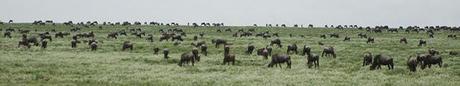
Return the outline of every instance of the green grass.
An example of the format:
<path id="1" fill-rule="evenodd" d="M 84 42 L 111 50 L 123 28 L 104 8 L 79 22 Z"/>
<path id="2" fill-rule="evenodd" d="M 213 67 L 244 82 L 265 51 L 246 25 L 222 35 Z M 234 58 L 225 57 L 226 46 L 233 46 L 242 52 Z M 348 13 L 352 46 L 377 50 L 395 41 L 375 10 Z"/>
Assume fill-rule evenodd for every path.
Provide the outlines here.
<path id="1" fill-rule="evenodd" d="M 63 38 L 54 38 L 47 49 L 42 49 L 38 47 L 32 47 L 31 49 L 17 48 L 17 43 L 21 36 L 15 31 L 12 39 L 0 37 L 0 85 L 126 85 L 189 85 L 202 86 L 211 85 L 215 86 L 230 85 L 272 85 L 276 86 L 287 85 L 296 85 L 300 86 L 313 85 L 351 85 L 364 86 L 368 85 L 399 86 L 452 86 L 460 84 L 460 57 L 448 55 L 447 51 L 460 51 L 460 40 L 448 39 L 447 34 L 460 34 L 447 31 L 436 32 L 435 38 L 430 38 L 424 33 L 407 33 L 403 32 L 397 33 L 369 33 L 363 30 L 352 29 L 348 30 L 341 30 L 318 28 L 311 29 L 299 28 L 234 27 L 203 27 L 195 28 L 182 26 L 178 27 L 152 26 L 129 26 L 129 28 L 142 28 L 149 34 L 154 34 L 155 42 L 151 43 L 133 36 L 120 36 L 118 40 L 105 38 L 111 32 L 126 29 L 126 26 L 104 26 L 103 30 L 96 27 L 83 28 L 81 32 L 95 31 L 98 40 L 103 40 L 99 50 L 92 52 L 86 44 L 79 44 L 77 49 L 70 48 L 70 36 Z M 260 56 L 244 54 L 247 44 L 252 43 L 258 48 L 263 47 L 269 43 L 271 39 L 267 39 L 251 37 L 235 38 L 230 36 L 239 29 L 248 29 L 255 28 L 257 32 L 267 31 L 279 33 L 284 46 L 295 43 L 299 46 L 308 45 L 312 47 L 313 53 L 320 54 L 322 49 L 318 42 L 322 42 L 329 46 L 334 46 L 338 55 L 336 59 L 325 57 L 320 57 L 320 68 L 307 69 L 305 56 L 291 54 L 293 64 L 292 69 L 270 68 L 266 67 L 270 60 L 265 60 Z M 435 66 L 430 69 L 420 70 L 414 73 L 410 72 L 405 64 L 407 57 L 420 53 L 425 53 L 431 47 L 441 51 L 445 67 L 439 68 Z M 205 37 L 201 39 L 206 41 L 210 52 L 208 56 L 202 56 L 201 61 L 194 66 L 179 67 L 177 63 L 181 54 L 191 50 L 192 37 L 201 32 L 205 32 Z M 393 57 L 396 65 L 394 70 L 389 70 L 384 66 L 379 70 L 370 71 L 368 66 L 362 67 L 362 56 L 364 52 L 383 53 Z M 180 28 L 187 32 L 187 36 L 180 46 L 174 46 L 171 41 L 158 42 L 159 29 L 168 29 L 170 28 Z M 222 65 L 223 55 L 222 45 L 218 49 L 212 45 L 210 40 L 215 38 L 223 38 L 233 43 L 231 50 L 237 57 L 236 65 Z M 33 30 L 29 35 L 35 36 L 40 32 L 55 30 L 68 32 L 71 27 L 62 25 L 52 26 L 53 25 L 39 26 L 28 24 L 6 24 L 0 26 L 3 30 L 10 27 Z M 154 55 L 152 49 L 156 47 L 161 49 L 166 48 L 171 49 L 170 60 L 162 59 L 162 54 Z M 376 38 L 376 44 L 365 44 L 366 39 L 357 38 L 357 33 L 365 33 Z M 121 44 L 128 40 L 134 42 L 134 51 L 121 51 Z M 333 38 L 321 39 L 318 35 L 338 32 L 342 38 Z M 417 47 L 418 39 L 424 39 L 428 41 L 427 46 Z M 399 44 L 399 40 L 402 36 L 408 38 L 409 44 Z M 280 48 L 274 47 L 274 53 L 285 53 L 286 47 Z M 215 29 L 223 29 L 230 28 L 234 31 L 217 33 Z M 352 41 L 346 42 L 342 41 L 344 36 L 350 36 Z M 294 33 L 295 37 L 290 38 L 289 33 Z M 306 38 L 298 37 L 305 34 Z M 36 28 L 38 32 L 34 32 Z"/>

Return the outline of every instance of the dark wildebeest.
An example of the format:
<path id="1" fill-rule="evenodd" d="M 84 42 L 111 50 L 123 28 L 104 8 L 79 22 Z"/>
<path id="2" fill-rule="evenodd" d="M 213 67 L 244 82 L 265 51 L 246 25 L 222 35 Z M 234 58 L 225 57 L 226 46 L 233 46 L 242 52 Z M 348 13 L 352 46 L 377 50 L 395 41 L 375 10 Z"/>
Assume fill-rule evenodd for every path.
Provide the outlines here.
<path id="1" fill-rule="evenodd" d="M 287 50 L 287 52 L 285 53 L 290 54 L 291 51 L 295 52 L 295 54 L 299 54 L 298 53 L 297 47 L 298 48 L 296 44 L 291 44 L 293 45 L 288 45 Z"/>
<path id="2" fill-rule="evenodd" d="M 452 38 L 456 39 L 458 37 L 455 35 L 451 34 L 447 36 L 449 37 L 447 38 Z"/>
<path id="3" fill-rule="evenodd" d="M 154 54 L 158 54 L 158 53 L 160 49 L 159 48 L 155 48 L 153 49 L 154 53 Z"/>
<path id="4" fill-rule="evenodd" d="M 367 35 L 362 33 L 360 33 L 357 35 L 361 38 L 367 38 Z"/>
<path id="5" fill-rule="evenodd" d="M 272 45 L 275 44 L 279 47 L 281 48 L 282 47 L 281 40 L 277 38 L 275 39 L 273 39 L 270 44 L 270 46 L 274 46 Z"/>
<path id="6" fill-rule="evenodd" d="M 260 55 L 264 57 L 264 59 L 268 59 L 269 53 L 268 49 L 266 48 L 262 48 L 257 50 L 257 55 Z"/>
<path id="7" fill-rule="evenodd" d="M 4 37 L 12 38 L 11 33 L 10 31 L 5 31 L 4 33 Z"/>
<path id="8" fill-rule="evenodd" d="M 202 44 L 204 45 L 201 45 L 200 49 L 201 47 L 201 53 L 203 53 L 206 57 L 208 52 L 207 49 L 208 48 L 206 44 Z"/>
<path id="9" fill-rule="evenodd" d="M 152 34 L 149 34 L 146 39 L 147 41 L 152 42 L 154 41 L 153 36 Z"/>
<path id="10" fill-rule="evenodd" d="M 196 61 L 200 61 L 200 58 L 198 54 L 199 53 L 197 48 L 193 48 L 192 51 L 192 52 L 183 53 L 181 56 L 181 57 L 180 61 L 178 65 L 181 66 L 185 63 L 186 64 L 188 64 L 190 61 L 193 67 L 195 62 Z"/>
<path id="11" fill-rule="evenodd" d="M 19 41 L 18 44 L 18 49 L 21 45 L 24 46 L 28 48 L 32 47 L 31 46 L 28 41 L 23 39 L 24 40 Z"/>
<path id="12" fill-rule="evenodd" d="M 387 65 L 390 70 L 393 69 L 394 69 L 394 67 L 393 58 L 390 57 L 385 55 L 379 54 L 375 56 L 373 60 L 371 67 L 370 65 L 370 70 L 379 69 L 381 69 L 381 65 Z"/>
<path id="13" fill-rule="evenodd" d="M 227 43 L 227 41 L 223 39 L 213 39 L 212 41 L 213 45 L 214 43 L 216 48 L 220 45 L 226 45 Z"/>
<path id="14" fill-rule="evenodd" d="M 441 57 L 439 56 L 441 55 L 439 55 L 423 54 L 422 55 L 418 55 L 417 58 L 417 60 L 420 64 L 421 62 L 421 69 L 425 69 L 427 65 L 429 69 L 430 67 L 431 69 L 431 65 L 434 64 L 438 64 L 440 68 L 441 66 L 442 68 L 442 62 L 443 62 Z"/>
<path id="15" fill-rule="evenodd" d="M 236 60 L 235 55 L 234 54 L 230 54 L 230 47 L 226 45 L 224 47 L 224 55 L 223 64 L 225 65 L 226 64 L 230 64 L 231 61 L 232 65 L 234 65 Z"/>
<path id="16" fill-rule="evenodd" d="M 251 44 L 250 44 L 247 46 L 246 54 L 252 54 L 253 50 L 254 52 L 255 46 Z"/>
<path id="17" fill-rule="evenodd" d="M 97 50 L 98 47 L 97 42 L 91 42 L 90 45 L 91 51 L 93 51 Z"/>
<path id="18" fill-rule="evenodd" d="M 413 72 L 415 72 L 416 71 L 417 63 L 418 65 L 417 58 L 410 56 L 407 61 L 406 63 L 408 67 L 409 70 Z"/>
<path id="19" fill-rule="evenodd" d="M 308 54 L 307 52 L 307 60 L 308 68 L 311 68 L 313 65 L 314 63 L 315 68 L 319 67 L 319 55 L 311 53 L 310 51 Z"/>
<path id="20" fill-rule="evenodd" d="M 336 59 L 336 54 L 334 48 L 332 47 L 325 47 L 323 50 L 321 57 L 322 55 L 322 57 L 327 56 L 325 57 L 332 55 L 334 59 L 335 57 Z"/>
<path id="21" fill-rule="evenodd" d="M 118 33 L 116 32 L 111 32 L 113 33 L 109 33 L 107 36 L 107 38 L 112 38 L 117 39 Z"/>
<path id="22" fill-rule="evenodd" d="M 302 53 L 302 55 L 307 55 L 305 54 L 311 53 L 311 48 L 309 46 L 305 45 L 304 45 Z"/>
<path id="23" fill-rule="evenodd" d="M 368 52 L 364 54 L 363 61 L 363 66 L 364 66 L 368 65 L 372 63 L 372 57 L 373 59 L 372 53 Z"/>
<path id="24" fill-rule="evenodd" d="M 42 40 L 41 44 L 41 48 L 47 48 L 47 46 L 48 42 L 46 40 Z"/>
<path id="25" fill-rule="evenodd" d="M 198 40 L 198 36 L 195 35 L 193 38 L 194 41 L 197 41 Z"/>
<path id="26" fill-rule="evenodd" d="M 369 44 L 370 43 L 374 43 L 374 38 L 372 37 L 368 37 L 367 42 L 365 42 Z"/>
<path id="27" fill-rule="evenodd" d="M 326 35 L 322 34 L 324 35 L 320 35 L 320 38 L 326 39 Z"/>
<path id="28" fill-rule="evenodd" d="M 172 37 L 172 41 L 178 40 L 179 41 L 183 41 L 182 36 L 181 35 L 177 35 Z"/>
<path id="29" fill-rule="evenodd" d="M 458 52 L 454 51 L 449 51 L 449 55 L 458 55 Z"/>
<path id="30" fill-rule="evenodd" d="M 419 42 L 418 46 L 424 46 L 425 44 L 425 47 L 427 42 L 424 40 L 420 39 Z"/>
<path id="31" fill-rule="evenodd" d="M 77 46 L 78 41 L 76 40 L 71 40 L 71 48 L 76 48 Z"/>
<path id="32" fill-rule="evenodd" d="M 332 39 L 332 37 L 339 38 L 339 35 L 336 33 L 333 33 L 329 34 Z"/>
<path id="33" fill-rule="evenodd" d="M 168 53 L 169 55 L 169 50 L 170 49 L 166 48 L 164 49 L 163 50 L 164 58 L 167 59 L 169 58 Z"/>
<path id="34" fill-rule="evenodd" d="M 276 54 L 272 55 L 272 60 L 268 65 L 268 67 L 273 67 L 275 64 L 275 66 L 277 65 L 281 68 L 282 68 L 281 65 L 282 63 L 286 63 L 287 64 L 287 68 L 291 68 L 291 60 L 289 55 L 283 54 Z"/>
<path id="35" fill-rule="evenodd" d="M 350 41 L 352 39 L 350 37 L 346 36 L 343 41 Z"/>
<path id="36" fill-rule="evenodd" d="M 205 44 L 207 43 L 204 41 L 199 41 L 197 42 L 191 43 L 192 46 L 196 47 L 200 47 Z"/>
<path id="37" fill-rule="evenodd" d="M 133 50 L 133 43 L 132 43 L 129 41 L 125 41 L 122 46 L 122 51 L 125 51 L 127 49 Z"/>
<path id="38" fill-rule="evenodd" d="M 404 37 L 400 39 L 400 43 L 408 44 L 406 43 L 408 43 L 406 38 Z"/>

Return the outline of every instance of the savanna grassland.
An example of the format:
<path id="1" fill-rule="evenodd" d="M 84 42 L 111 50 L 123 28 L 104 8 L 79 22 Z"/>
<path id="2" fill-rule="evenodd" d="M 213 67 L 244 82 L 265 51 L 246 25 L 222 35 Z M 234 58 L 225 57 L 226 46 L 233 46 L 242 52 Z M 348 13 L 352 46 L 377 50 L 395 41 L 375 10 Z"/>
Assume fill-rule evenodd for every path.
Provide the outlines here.
<path id="1" fill-rule="evenodd" d="M 35 36 L 39 33 L 54 29 L 58 31 L 69 32 L 72 27 L 60 24 L 54 25 L 9 24 L 0 25 L 2 35 L 0 39 L 0 85 L 10 86 L 15 85 L 153 85 L 157 86 L 172 85 L 216 86 L 231 85 L 255 85 L 262 86 L 269 85 L 273 86 L 294 85 L 300 86 L 313 85 L 338 85 L 371 86 L 377 85 L 390 86 L 456 86 L 460 84 L 460 56 L 448 55 L 449 51 L 460 51 L 460 39 L 447 38 L 448 33 L 460 35 L 458 32 L 442 31 L 435 32 L 435 38 L 429 38 L 425 32 L 417 33 L 413 32 L 409 33 L 402 31 L 398 33 L 390 33 L 385 31 L 381 33 L 372 33 L 364 30 L 352 29 L 337 30 L 339 29 L 315 28 L 249 27 L 237 26 L 211 27 L 163 26 L 140 25 L 124 26 L 105 26 L 101 29 L 95 26 L 87 28 L 82 27 L 82 31 L 71 33 L 72 34 L 93 31 L 96 35 L 96 40 L 102 40 L 97 51 L 90 51 L 88 44 L 80 43 L 76 49 L 70 48 L 71 35 L 63 38 L 55 38 L 52 31 L 53 41 L 48 43 L 48 48 L 44 49 L 34 45 L 31 49 L 16 47 L 21 38 L 21 34 L 17 32 L 12 33 L 13 38 L 7 38 L 3 37 L 4 30 L 11 27 L 15 29 L 30 30 L 29 36 Z M 311 46 L 313 53 L 320 54 L 323 49 L 317 42 L 321 42 L 328 46 L 334 46 L 338 58 L 320 57 L 320 68 L 307 68 L 306 63 L 306 56 L 291 54 L 292 68 L 287 70 L 284 63 L 282 68 L 268 68 L 267 65 L 270 61 L 254 54 L 248 55 L 244 53 L 248 44 L 252 43 L 258 49 L 267 46 L 273 38 L 265 39 L 258 37 L 232 37 L 233 33 L 240 29 L 246 30 L 253 28 L 258 32 L 267 31 L 279 33 L 281 39 L 284 46 L 281 48 L 273 47 L 273 53 L 286 53 L 286 46 L 294 43 L 298 45 L 300 52 L 303 45 Z M 426 53 L 430 47 L 440 51 L 443 59 L 443 67 L 434 66 L 424 70 L 419 69 L 415 72 L 411 72 L 407 69 L 406 61 L 409 56 L 414 56 L 418 53 Z M 177 64 L 182 53 L 192 51 L 192 37 L 204 31 L 204 37 L 198 39 L 206 41 L 208 46 L 209 56 L 201 55 L 201 61 L 193 66 L 179 67 Z M 389 70 L 385 65 L 379 70 L 369 70 L 369 66 L 362 66 L 362 60 L 364 52 L 381 53 L 393 57 L 395 62 L 395 70 Z M 172 41 L 159 42 L 160 29 L 171 29 L 173 28 L 183 29 L 187 34 L 184 41 L 178 46 L 174 46 Z M 216 48 L 211 44 L 211 40 L 217 38 L 225 39 L 232 43 L 230 52 L 236 54 L 237 61 L 235 65 L 222 65 L 223 57 L 223 46 Z M 154 42 L 148 42 L 145 38 L 138 38 L 132 35 L 121 36 L 117 39 L 107 39 L 107 33 L 128 29 L 140 28 L 148 34 L 154 34 Z M 165 60 L 161 51 L 157 54 L 153 54 L 153 49 L 157 47 L 161 49 L 169 47 L 171 59 Z M 375 43 L 366 45 L 366 39 L 357 37 L 357 33 L 365 33 L 375 38 Z M 124 41 L 131 41 L 134 45 L 134 51 L 121 51 L 121 47 Z M 338 33 L 341 38 L 333 38 L 321 39 L 320 34 Z M 427 40 L 427 46 L 417 47 L 419 39 Z M 409 44 L 399 44 L 399 38 L 407 37 Z M 216 32 L 216 29 L 226 29 L 231 28 L 232 32 Z M 351 41 L 342 41 L 345 36 L 351 37 Z M 292 33 L 295 37 L 288 37 Z M 298 36 L 305 34 L 305 38 Z"/>

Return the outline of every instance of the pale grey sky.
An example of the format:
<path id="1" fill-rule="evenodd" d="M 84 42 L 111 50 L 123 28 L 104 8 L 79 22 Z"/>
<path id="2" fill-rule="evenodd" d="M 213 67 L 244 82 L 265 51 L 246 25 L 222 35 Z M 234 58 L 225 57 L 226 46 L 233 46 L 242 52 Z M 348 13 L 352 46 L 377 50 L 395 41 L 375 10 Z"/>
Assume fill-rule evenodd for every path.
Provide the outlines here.
<path id="1" fill-rule="evenodd" d="M 245 25 L 275 23 L 285 23 L 289 25 L 296 24 L 313 24 L 322 26 L 326 24 L 347 24 L 370 25 L 388 25 L 392 26 L 407 25 L 449 25 L 460 26 L 460 0 L 0 0 L 0 8 L 2 11 L 0 14 L 0 20 L 5 21 L 12 19 L 19 22 L 30 22 L 34 20 L 47 20 L 49 19 L 62 22 L 71 20 L 76 21 L 85 21 L 89 20 L 106 21 L 146 21 L 177 22 L 184 24 L 187 22 L 223 22 L 228 25 Z"/>

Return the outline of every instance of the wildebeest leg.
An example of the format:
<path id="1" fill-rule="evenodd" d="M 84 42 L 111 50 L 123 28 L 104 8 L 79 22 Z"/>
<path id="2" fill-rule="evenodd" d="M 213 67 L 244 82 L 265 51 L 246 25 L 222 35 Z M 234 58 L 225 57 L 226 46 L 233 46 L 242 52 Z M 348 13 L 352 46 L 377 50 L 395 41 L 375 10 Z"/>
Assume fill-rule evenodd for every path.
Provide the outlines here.
<path id="1" fill-rule="evenodd" d="M 317 58 L 315 66 L 316 67 L 320 68 L 319 67 L 319 58 Z"/>
<path id="2" fill-rule="evenodd" d="M 442 66 L 442 62 L 441 60 L 438 64 L 441 69 Z"/>

